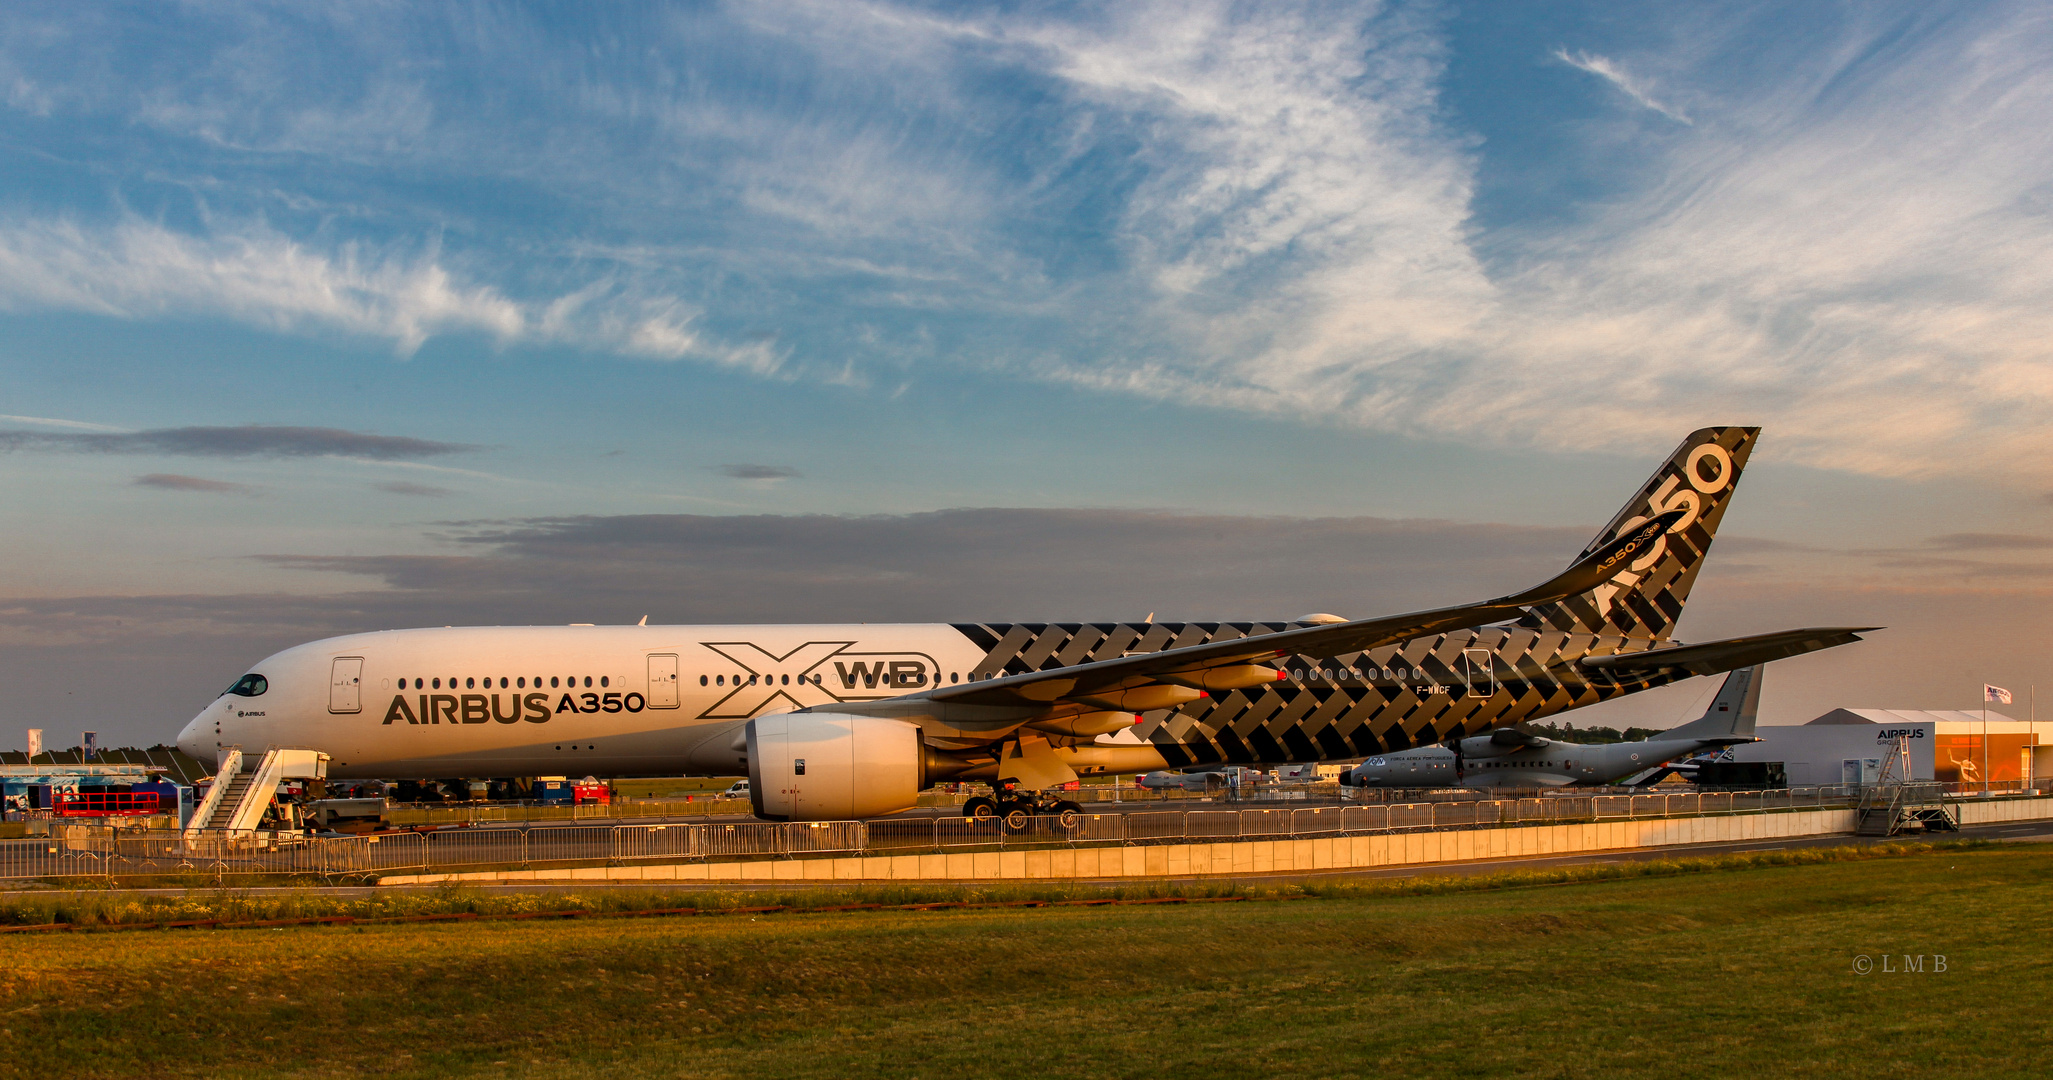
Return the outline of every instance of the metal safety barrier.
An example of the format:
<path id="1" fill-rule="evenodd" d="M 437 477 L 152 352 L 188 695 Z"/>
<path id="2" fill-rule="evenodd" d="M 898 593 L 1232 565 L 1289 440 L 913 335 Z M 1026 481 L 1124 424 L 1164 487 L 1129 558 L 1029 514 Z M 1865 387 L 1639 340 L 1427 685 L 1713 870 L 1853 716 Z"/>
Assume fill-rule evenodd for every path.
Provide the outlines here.
<path id="1" fill-rule="evenodd" d="M 445 829 L 342 838 L 312 838 L 294 834 L 100 836 L 76 826 L 52 826 L 60 835 L 0 842 L 0 878 L 292 875 L 335 877 L 403 870 L 436 871 L 574 863 L 620 863 L 794 857 L 828 854 L 934 852 L 969 849 L 1301 838 L 1575 822 L 1600 822 L 1857 805 L 1857 787 L 1740 792 L 1566 795 L 1505 798 L 1456 798 L 1411 802 L 1353 802 L 1294 808 L 1216 805 L 1206 809 L 1153 809 L 1059 817 L 1033 817 L 1017 828 L 998 818 L 969 819 L 952 815 L 821 822 L 710 821 L 657 824 L 560 824 Z"/>

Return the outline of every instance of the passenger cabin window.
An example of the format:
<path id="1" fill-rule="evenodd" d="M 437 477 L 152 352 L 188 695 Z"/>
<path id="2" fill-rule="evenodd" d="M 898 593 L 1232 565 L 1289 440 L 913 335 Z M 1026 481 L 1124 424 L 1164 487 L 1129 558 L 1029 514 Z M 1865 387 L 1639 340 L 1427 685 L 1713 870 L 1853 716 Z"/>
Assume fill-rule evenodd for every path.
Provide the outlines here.
<path id="1" fill-rule="evenodd" d="M 268 683 L 263 675 L 252 673 L 243 676 L 223 693 L 246 697 L 253 697 L 260 696 L 268 690 Z"/>

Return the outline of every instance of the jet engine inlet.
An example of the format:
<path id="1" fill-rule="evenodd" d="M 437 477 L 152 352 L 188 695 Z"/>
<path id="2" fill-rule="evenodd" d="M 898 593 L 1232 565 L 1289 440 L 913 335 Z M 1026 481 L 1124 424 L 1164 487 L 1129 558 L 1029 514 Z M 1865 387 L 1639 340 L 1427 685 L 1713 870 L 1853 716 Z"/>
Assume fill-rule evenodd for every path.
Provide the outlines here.
<path id="1" fill-rule="evenodd" d="M 933 752 L 924 745 L 918 725 L 896 720 L 828 713 L 792 713 L 757 717 L 746 725 L 752 804 L 756 815 L 769 820 L 800 821 L 845 820 L 881 816 L 912 808 L 927 780 L 926 767 Z"/>

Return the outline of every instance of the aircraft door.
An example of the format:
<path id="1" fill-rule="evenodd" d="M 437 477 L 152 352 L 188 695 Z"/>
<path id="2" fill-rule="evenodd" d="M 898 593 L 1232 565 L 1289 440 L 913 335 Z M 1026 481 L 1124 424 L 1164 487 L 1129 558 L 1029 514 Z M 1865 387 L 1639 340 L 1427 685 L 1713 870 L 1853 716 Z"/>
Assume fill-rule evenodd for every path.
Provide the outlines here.
<path id="1" fill-rule="evenodd" d="M 361 712 L 361 681 L 363 657 L 338 657 L 332 662 L 330 712 L 340 714 Z"/>
<path id="2" fill-rule="evenodd" d="M 1496 681 L 1494 676 L 1493 651 L 1486 649 L 1469 649 L 1464 651 L 1464 674 L 1468 687 L 1467 696 L 1473 698 L 1489 698 L 1496 692 Z"/>
<path id="3" fill-rule="evenodd" d="M 675 654 L 649 654 L 648 659 L 648 685 L 647 702 L 649 708 L 671 709 L 679 707 L 679 657 Z"/>

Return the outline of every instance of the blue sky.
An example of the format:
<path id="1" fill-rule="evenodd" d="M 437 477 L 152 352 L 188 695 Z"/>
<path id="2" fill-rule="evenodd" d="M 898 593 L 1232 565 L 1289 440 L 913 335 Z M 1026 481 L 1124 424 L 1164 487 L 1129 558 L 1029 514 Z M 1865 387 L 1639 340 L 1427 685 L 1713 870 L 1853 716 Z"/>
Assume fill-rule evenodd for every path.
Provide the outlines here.
<path id="1" fill-rule="evenodd" d="M 1291 615 L 1299 603 L 1356 614 L 1484 594 L 1566 559 L 1683 432 L 1707 423 L 1760 423 L 1768 432 L 1686 631 L 1697 637 L 1791 624 L 1888 621 L 1893 641 L 1785 665 L 1784 709 L 1801 719 L 1834 706 L 1958 707 L 1981 683 L 2037 681 L 2052 499 L 2046 342 L 2053 339 L 2053 17 L 2034 4 L 761 4 L 732 5 L 15 4 L 0 25 L 0 493 L 9 581 L 0 591 L 0 675 L 16 687 L 9 726 L 90 727 L 150 738 L 270 649 L 327 633 L 408 622 L 850 617 L 949 618 Z M 1018 536 L 1100 535 L 1117 549 L 1071 578 L 915 551 L 881 551 L 828 586 L 768 571 L 750 594 L 715 603 L 689 574 L 669 574 L 658 612 L 629 611 L 636 593 L 545 561 L 524 522 L 654 515 L 760 516 L 831 546 L 866 519 L 964 508 L 1199 515 L 1262 567 L 1174 587 L 1131 531 L 1054 514 L 1006 519 Z M 1354 520 L 1383 546 L 1304 550 L 1338 563 L 1283 567 L 1258 555 L 1296 520 Z M 246 425 L 304 429 L 260 446 L 146 433 Z M 663 577 L 665 563 L 596 544 L 577 557 Z M 954 567 L 948 588 L 892 593 L 931 557 Z M 497 579 L 533 574 L 538 591 L 493 592 Z M 776 540 L 781 559 L 845 565 Z"/>

